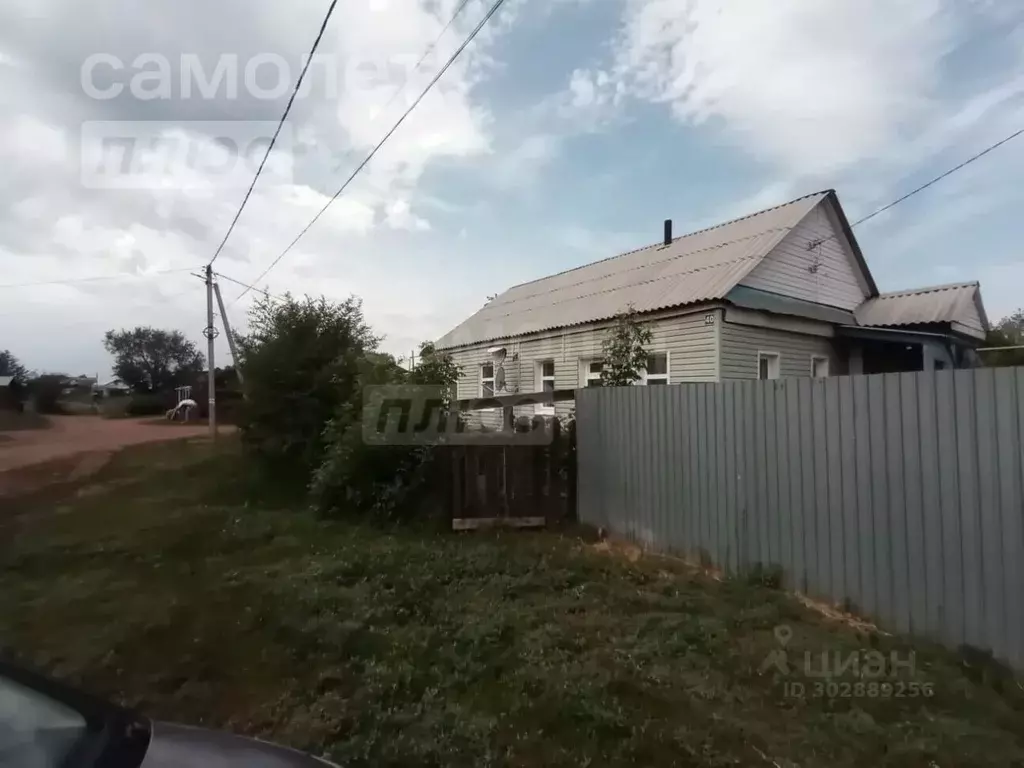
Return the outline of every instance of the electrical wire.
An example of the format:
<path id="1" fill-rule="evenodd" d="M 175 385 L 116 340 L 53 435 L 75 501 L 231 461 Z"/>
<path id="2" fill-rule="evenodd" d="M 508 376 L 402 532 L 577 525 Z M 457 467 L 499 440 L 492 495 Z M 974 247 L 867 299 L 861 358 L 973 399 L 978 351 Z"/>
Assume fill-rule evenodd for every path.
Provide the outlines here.
<path id="1" fill-rule="evenodd" d="M 246 206 L 273 150 L 312 62 L 315 54 L 324 36 L 327 27 L 339 0 L 331 0 L 330 4 L 317 36 L 315 40 L 281 118 L 258 169 L 228 230 L 209 263 L 211 265 L 216 261 L 228 241 Z"/>
<path id="2" fill-rule="evenodd" d="M 451 27 L 468 4 L 469 0 L 461 0 L 452 15 L 434 40 L 429 44 L 420 58 L 412 69 L 408 71 L 402 81 L 385 104 L 378 112 L 378 116 L 384 114 L 397 98 L 406 88 L 413 74 L 418 71 L 426 60 L 435 49 L 437 45 Z M 344 163 L 339 163 L 334 170 L 339 171 Z"/>
<path id="3" fill-rule="evenodd" d="M 991 145 L 955 166 L 940 174 L 924 184 L 852 223 L 851 229 L 866 222 L 930 187 L 1024 133 L 1024 129 L 1021 129 Z M 503 302 L 500 306 L 505 306 L 539 297 L 546 294 L 564 290 L 568 287 L 575 287 L 604 278 L 606 276 L 598 276 L 578 281 L 567 286 L 562 284 L 557 288 L 539 291 L 522 296 L 510 302 Z M 643 269 L 690 255 L 699 251 L 692 251 L 678 254 L 659 261 L 645 262 L 638 267 L 630 268 L 634 270 Z M 743 240 L 759 237 L 776 230 L 768 230 L 747 237 L 699 250 L 711 250 Z M 839 232 L 813 241 L 815 247 L 838 237 Z M 575 296 L 563 301 L 574 300 L 582 297 Z M 506 313 L 502 316 L 510 316 L 512 313 Z M 668 277 L 678 277 L 678 275 L 671 275 Z"/>
<path id="4" fill-rule="evenodd" d="M 1024 134 L 1024 127 L 1014 133 L 991 145 L 964 161 L 897 199 L 851 224 L 851 228 L 858 226 L 901 203 L 965 167 L 1010 141 Z"/>
<path id="5" fill-rule="evenodd" d="M 286 299 L 280 296 L 274 295 L 265 290 L 228 276 L 220 272 L 215 272 L 214 274 L 221 279 L 223 279 L 249 290 L 254 290 L 273 300 L 284 302 Z"/>
<path id="6" fill-rule="evenodd" d="M 15 284 L 0 284 L 0 289 L 9 288 L 22 288 L 55 285 L 64 285 L 111 280 L 136 279 L 146 279 L 156 276 L 190 271 L 199 267 L 187 267 L 154 271 L 143 274 L 128 274 L 95 276 L 62 280 L 45 281 Z"/>
<path id="7" fill-rule="evenodd" d="M 292 249 L 329 208 L 345 191 L 352 182 L 415 109 L 427 94 L 446 72 L 503 4 L 504 0 L 495 0 L 489 10 L 418 96 L 392 127 L 354 170 L 333 196 L 283 251 L 252 283 L 257 283 L 267 275 Z M 232 303 L 236 302 L 247 294 L 248 290 L 241 293 Z"/>

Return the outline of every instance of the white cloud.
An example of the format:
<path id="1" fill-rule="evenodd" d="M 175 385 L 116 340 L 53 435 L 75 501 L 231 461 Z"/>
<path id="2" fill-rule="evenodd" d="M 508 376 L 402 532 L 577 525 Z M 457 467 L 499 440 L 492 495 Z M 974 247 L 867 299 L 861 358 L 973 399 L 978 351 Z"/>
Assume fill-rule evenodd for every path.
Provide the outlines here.
<path id="1" fill-rule="evenodd" d="M 628 0 L 615 59 L 615 80 L 629 95 L 670 105 L 677 119 L 689 124 L 712 123 L 747 151 L 792 173 L 829 173 L 884 150 L 903 125 L 930 109 L 938 81 L 938 63 L 949 50 L 956 25 L 941 0 L 836 0 L 826 3 L 786 0 L 774 2 L 707 0 Z"/>
<path id="2" fill-rule="evenodd" d="M 5 6 L 0 12 L 0 85 L 0 162 L 11 197 L 0 225 L 0 253 L 5 285 L 117 274 L 124 279 L 3 290 L 4 316 L 15 313 L 29 329 L 19 353 L 35 367 L 89 370 L 105 363 L 99 340 L 105 328 L 139 323 L 180 327 L 198 341 L 206 304 L 201 283 L 186 272 L 155 276 L 154 272 L 195 266 L 209 258 L 228 227 L 255 169 L 244 165 L 213 173 L 218 163 L 180 162 L 161 153 L 161 142 L 184 137 L 208 157 L 220 151 L 188 120 L 275 120 L 283 105 L 224 99 L 168 104 L 88 101 L 77 93 L 82 41 L 91 25 L 100 31 L 95 49 L 112 50 L 129 63 L 138 49 L 163 51 L 173 62 L 180 53 L 199 53 L 210 71 L 219 54 L 236 52 L 242 61 L 260 51 L 305 52 L 324 12 L 316 3 L 286 8 L 268 0 L 253 0 L 236 28 L 209 19 L 200 35 L 188 1 L 161 15 L 159 25 L 145 13 L 124 14 L 125 0 L 101 0 L 107 11 L 84 13 L 73 0 L 41 0 L 30 8 Z M 423 176 L 434 163 L 491 154 L 493 118 L 474 89 L 491 72 L 489 49 L 515 18 L 514 2 L 478 36 L 344 195 L 334 202 L 266 281 L 272 291 L 363 297 L 368 319 L 403 348 L 446 332 L 476 302 L 473 276 L 455 284 L 438 266 L 452 258 L 434 237 L 425 210 L 445 212 L 435 195 L 424 188 Z M 390 108 L 380 111 L 454 10 L 457 0 L 381 0 L 375 3 L 344 2 L 330 27 L 320 51 L 335 61 L 343 87 L 334 101 L 325 95 L 323 70 L 308 98 L 297 101 L 289 123 L 301 141 L 279 145 L 217 265 L 228 275 L 249 282 L 319 213 L 353 165 L 378 141 L 485 12 L 485 2 L 473 0 Z M 79 133 L 84 120 L 128 120 L 141 125 L 155 118 L 144 110 L 158 109 L 155 142 L 147 145 L 121 190 L 83 186 Z M 29 11 L 51 21 L 44 36 L 18 35 Z M 228 310 L 240 326 L 248 299 Z M 238 293 L 225 282 L 225 298 L 230 302 Z M 342 154 L 348 163 L 334 168 Z"/>

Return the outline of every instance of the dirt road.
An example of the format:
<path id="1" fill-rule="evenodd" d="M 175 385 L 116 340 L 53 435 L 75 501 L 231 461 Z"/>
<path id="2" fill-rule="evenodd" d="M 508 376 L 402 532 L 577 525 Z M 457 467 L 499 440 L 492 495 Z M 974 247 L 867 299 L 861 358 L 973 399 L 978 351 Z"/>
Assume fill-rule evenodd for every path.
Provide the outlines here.
<path id="1" fill-rule="evenodd" d="M 3 432 L 4 441 L 0 441 L 0 493 L 26 490 L 31 487 L 38 487 L 45 478 L 28 477 L 34 473 L 30 468 L 45 464 L 48 470 L 42 474 L 51 479 L 61 476 L 88 474 L 104 464 L 107 458 L 119 449 L 137 444 L 203 436 L 208 433 L 205 425 L 187 426 L 159 424 L 150 419 L 107 419 L 84 416 L 51 416 L 52 425 L 49 429 Z"/>

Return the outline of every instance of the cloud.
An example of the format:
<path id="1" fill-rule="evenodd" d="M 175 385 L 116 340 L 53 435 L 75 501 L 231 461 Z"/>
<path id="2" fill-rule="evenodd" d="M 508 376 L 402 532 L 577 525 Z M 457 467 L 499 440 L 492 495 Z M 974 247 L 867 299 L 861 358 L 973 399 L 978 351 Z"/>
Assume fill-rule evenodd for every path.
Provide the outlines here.
<path id="1" fill-rule="evenodd" d="M 254 163 L 225 163 L 224 132 L 277 124 L 290 88 L 270 98 L 257 98 L 240 78 L 234 95 L 224 84 L 206 88 L 181 69 L 182 56 L 190 57 L 208 78 L 224 60 L 237 61 L 240 70 L 256 57 L 276 57 L 294 80 L 321 21 L 324 5 L 307 3 L 286 6 L 271 0 L 228 0 L 213 5 L 197 0 L 141 6 L 128 0 L 99 0 L 88 8 L 72 0 L 12 0 L 0 9 L 0 202 L 7 214 L 0 222 L 0 251 L 6 284 L 120 274 L 124 279 L 3 291 L 4 315 L 16 313 L 25 328 L 21 353 L 34 367 L 98 367 L 107 359 L 98 342 L 105 328 L 140 323 L 181 327 L 195 338 L 205 323 L 202 285 L 187 273 L 156 276 L 164 269 L 193 267 L 209 259 L 228 228 L 255 170 Z M 493 116 L 476 91 L 492 70 L 489 49 L 514 23 L 517 3 L 510 3 L 449 70 L 346 193 L 334 203 L 270 276 L 272 289 L 340 296 L 355 293 L 365 298 L 368 317 L 381 320 L 380 332 L 438 336 L 457 320 L 472 281 L 451 292 L 443 311 L 435 311 L 437 295 L 451 280 L 428 267 L 449 258 L 433 237 L 428 212 L 438 211 L 438 196 L 423 180 L 430 167 L 492 153 Z M 456 0 L 378 0 L 340 5 L 281 141 L 216 267 L 233 277 L 250 281 L 322 210 L 350 170 L 378 141 L 485 12 L 484 0 L 472 0 L 417 73 L 409 70 L 454 11 Z M 111 186 L 93 183 L 90 144 L 82 134 L 97 123 L 145 135 L 125 173 Z M 170 62 L 169 99 L 140 99 L 131 88 L 139 54 Z M 82 89 L 82 63 L 99 52 L 124 66 L 96 68 L 97 86 L 123 85 L 117 98 L 96 100 Z M 238 325 L 248 300 L 228 310 Z M 386 110 L 382 108 L 405 80 L 406 88 Z M 188 154 L 168 151 L 175 143 L 189 148 Z M 192 96 L 181 96 L 188 80 Z"/>
<path id="2" fill-rule="evenodd" d="M 615 51 L 613 73 L 604 88 L 636 98 L 669 105 L 677 119 L 686 124 L 719 126 L 727 139 L 766 162 L 787 168 L 791 173 L 830 173 L 884 149 L 905 123 L 929 111 L 939 82 L 937 65 L 950 49 L 955 29 L 954 17 L 940 0 L 837 0 L 827 3 L 781 0 L 772 3 L 713 0 L 627 0 Z M 585 73 L 573 78 L 580 100 L 591 97 Z"/>

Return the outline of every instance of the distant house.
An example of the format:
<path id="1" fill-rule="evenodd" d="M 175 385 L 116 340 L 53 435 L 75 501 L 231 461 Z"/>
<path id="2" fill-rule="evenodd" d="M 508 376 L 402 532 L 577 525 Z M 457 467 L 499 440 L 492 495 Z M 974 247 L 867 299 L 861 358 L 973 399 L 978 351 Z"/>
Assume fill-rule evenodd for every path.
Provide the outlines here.
<path id="1" fill-rule="evenodd" d="M 931 370 L 972 365 L 989 328 L 977 282 L 880 294 L 834 190 L 824 191 L 681 237 L 673 237 L 667 220 L 663 239 L 655 244 L 513 287 L 493 299 L 437 342 L 462 368 L 458 397 L 471 398 L 506 392 L 533 392 L 591 386 L 600 380 L 602 342 L 616 314 L 632 305 L 650 325 L 653 337 L 644 385 L 725 380 Z M 567 412 L 572 403 L 557 406 Z"/>
<path id="2" fill-rule="evenodd" d="M 119 379 L 114 379 L 104 384 L 93 383 L 92 390 L 94 396 L 106 398 L 105 397 L 126 395 L 130 392 L 130 388 Z"/>

